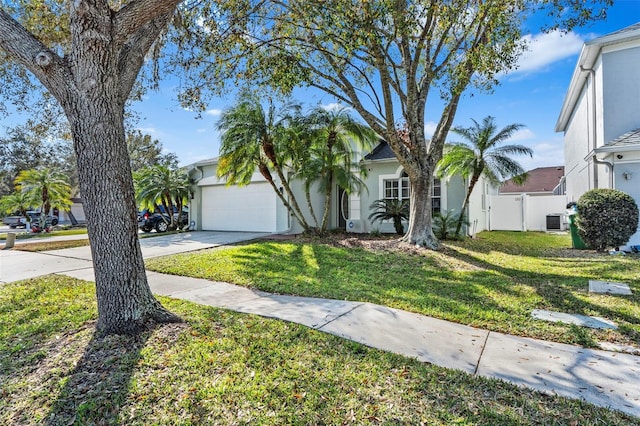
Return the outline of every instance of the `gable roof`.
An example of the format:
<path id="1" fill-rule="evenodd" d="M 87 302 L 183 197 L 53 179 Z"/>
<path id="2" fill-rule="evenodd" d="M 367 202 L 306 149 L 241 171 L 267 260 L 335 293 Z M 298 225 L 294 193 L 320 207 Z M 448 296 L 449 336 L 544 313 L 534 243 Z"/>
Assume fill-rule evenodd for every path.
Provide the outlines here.
<path id="1" fill-rule="evenodd" d="M 632 25 L 604 36 L 589 41 L 584 44 L 581 51 L 555 127 L 555 132 L 561 132 L 565 131 L 576 102 L 592 68 L 600 54 L 603 47 L 637 39 L 640 40 L 640 22 Z"/>
<path id="2" fill-rule="evenodd" d="M 603 146 L 595 149 L 595 152 L 599 153 L 610 152 L 614 152 L 635 151 L 640 150 L 640 128 L 632 131 L 628 132 L 609 142 Z"/>
<path id="3" fill-rule="evenodd" d="M 555 166 L 551 167 L 540 167 L 527 172 L 529 176 L 526 182 L 522 185 L 518 185 L 511 180 L 506 181 L 501 187 L 499 191 L 501 194 L 508 193 L 536 193 L 547 192 L 552 193 L 564 175 L 564 166 Z"/>
<path id="4" fill-rule="evenodd" d="M 372 161 L 377 160 L 383 160 L 396 159 L 397 157 L 393 152 L 391 148 L 386 141 L 380 141 L 379 143 L 369 154 L 365 155 L 364 160 Z"/>

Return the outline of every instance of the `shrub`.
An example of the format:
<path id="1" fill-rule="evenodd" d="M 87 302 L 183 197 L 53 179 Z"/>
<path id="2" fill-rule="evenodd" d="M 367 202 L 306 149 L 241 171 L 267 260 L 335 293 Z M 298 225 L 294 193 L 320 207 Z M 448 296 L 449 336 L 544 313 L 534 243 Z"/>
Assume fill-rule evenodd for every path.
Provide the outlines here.
<path id="1" fill-rule="evenodd" d="M 404 228 L 402 222 L 404 220 L 408 220 L 409 216 L 409 204 L 407 200 L 387 199 L 380 199 L 375 201 L 370 205 L 370 209 L 374 210 L 369 216 L 369 220 L 376 221 L 392 220 L 394 225 L 395 230 L 398 235 L 404 235 Z"/>
<path id="2" fill-rule="evenodd" d="M 445 213 L 437 213 L 433 215 L 433 229 L 434 235 L 440 240 L 453 239 L 457 239 L 461 236 L 457 233 L 456 233 L 459 216 L 454 214 L 454 209 L 445 211 Z M 464 216 L 462 219 L 462 225 L 470 225 Z"/>
<path id="3" fill-rule="evenodd" d="M 594 189 L 583 194 L 577 202 L 577 211 L 576 224 L 581 237 L 589 247 L 601 251 L 611 247 L 617 247 L 626 243 L 637 230 L 639 213 L 637 205 L 632 197 L 621 191 L 613 189 Z"/>

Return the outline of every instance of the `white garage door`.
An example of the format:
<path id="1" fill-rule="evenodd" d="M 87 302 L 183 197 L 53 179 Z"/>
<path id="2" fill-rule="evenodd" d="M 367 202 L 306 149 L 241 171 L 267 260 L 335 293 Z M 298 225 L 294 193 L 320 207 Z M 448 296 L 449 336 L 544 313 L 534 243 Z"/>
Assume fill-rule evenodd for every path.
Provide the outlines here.
<path id="1" fill-rule="evenodd" d="M 238 231 L 276 232 L 276 195 L 268 183 L 252 183 L 244 187 L 232 186 L 208 186 L 202 188 L 202 230 Z"/>

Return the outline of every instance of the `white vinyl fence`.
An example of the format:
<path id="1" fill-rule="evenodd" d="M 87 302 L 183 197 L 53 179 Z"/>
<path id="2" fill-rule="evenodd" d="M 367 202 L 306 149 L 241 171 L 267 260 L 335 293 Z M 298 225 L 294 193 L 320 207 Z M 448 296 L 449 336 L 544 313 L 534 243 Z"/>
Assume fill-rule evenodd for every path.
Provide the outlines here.
<path id="1" fill-rule="evenodd" d="M 526 231 L 566 230 L 567 226 L 566 206 L 569 201 L 565 195 L 532 196 L 524 194 L 518 195 L 498 195 L 489 197 L 489 206 L 490 210 L 489 225 L 489 230 Z"/>

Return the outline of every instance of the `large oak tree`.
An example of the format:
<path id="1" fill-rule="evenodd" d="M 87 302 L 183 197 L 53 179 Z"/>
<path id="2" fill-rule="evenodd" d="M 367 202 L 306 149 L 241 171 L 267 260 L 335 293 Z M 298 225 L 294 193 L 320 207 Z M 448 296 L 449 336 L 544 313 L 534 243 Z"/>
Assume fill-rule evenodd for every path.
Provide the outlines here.
<path id="1" fill-rule="evenodd" d="M 463 93 L 471 87 L 489 91 L 498 81 L 499 75 L 513 68 L 524 49 L 524 21 L 533 14 L 549 14 L 547 29 L 558 27 L 568 29 L 604 15 L 603 9 L 611 0 L 566 1 L 562 0 L 333 0 L 316 1 L 296 0 L 248 0 L 225 3 L 234 14 L 245 18 L 234 20 L 223 42 L 218 36 L 219 16 L 213 12 L 190 16 L 201 24 L 181 39 L 197 40 L 198 50 L 182 49 L 181 63 L 202 64 L 189 68 L 197 84 L 186 100 L 197 100 L 205 83 L 214 88 L 227 78 L 275 87 L 287 92 L 298 86 L 311 86 L 321 90 L 356 110 L 369 126 L 386 139 L 409 177 L 412 190 L 409 224 L 405 241 L 435 249 L 439 244 L 432 231 L 430 191 L 434 170 L 443 153 L 443 145 L 454 120 Z M 428 111 L 436 125 L 432 137 L 428 140 L 424 130 Z"/>
<path id="2" fill-rule="evenodd" d="M 0 50 L 4 53 L 1 58 L 7 66 L 18 65 L 29 71 L 60 104 L 70 125 L 86 216 L 95 272 L 98 307 L 97 330 L 102 333 L 132 333 L 138 331 L 150 320 L 161 322 L 179 321 L 178 317 L 168 311 L 153 297 L 148 284 L 137 234 L 135 200 L 123 121 L 125 105 L 149 50 L 170 21 L 180 0 L 133 0 L 125 4 L 99 0 L 75 0 L 71 1 L 4 2 L 0 12 Z"/>

